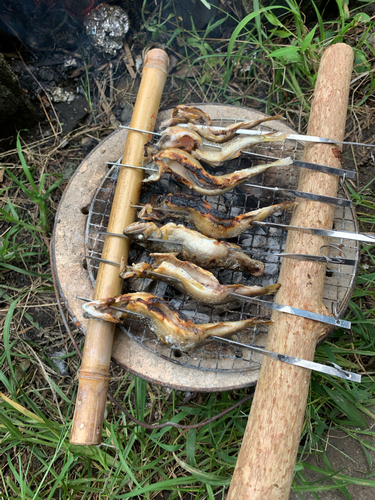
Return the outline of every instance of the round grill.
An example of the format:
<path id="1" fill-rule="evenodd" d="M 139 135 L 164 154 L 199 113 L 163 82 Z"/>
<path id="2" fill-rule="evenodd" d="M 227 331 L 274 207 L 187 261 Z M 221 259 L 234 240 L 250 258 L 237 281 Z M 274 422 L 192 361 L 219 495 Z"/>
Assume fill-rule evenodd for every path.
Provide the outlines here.
<path id="1" fill-rule="evenodd" d="M 262 357 L 244 349 L 213 341 L 188 354 L 169 348 L 160 342 L 147 326 L 130 319 L 121 327 L 122 333 L 118 333 L 115 343 L 114 356 L 117 362 L 144 378 L 171 386 L 192 390 L 222 390 L 255 383 Z M 108 224 L 119 168 L 115 164 L 109 171 L 105 161 L 114 161 L 113 155 L 117 153 L 112 146 L 106 144 L 109 138 L 81 166 L 79 170 L 84 169 L 95 163 L 98 174 L 89 186 L 91 198 L 84 211 L 88 212 L 87 221 L 80 221 L 78 230 L 84 232 L 84 246 L 79 249 L 91 257 L 101 257 L 106 229 Z M 155 294 L 169 301 L 176 308 L 195 323 L 207 323 L 225 321 L 234 321 L 255 316 L 270 317 L 270 309 L 248 302 L 236 302 L 223 306 L 209 306 L 200 304 L 165 283 L 148 280 L 130 280 L 124 283 L 124 293 L 132 291 L 143 291 Z M 230 241 L 240 245 L 253 257 L 266 263 L 265 273 L 260 278 L 243 273 L 224 270 L 213 272 L 223 284 L 238 283 L 265 286 L 277 282 L 281 258 L 274 254 L 283 252 L 287 233 L 279 229 L 254 227 Z M 342 317 L 354 288 L 358 264 L 359 244 L 352 241 L 335 239 L 331 242 L 339 246 L 346 256 L 356 260 L 356 266 L 328 264 L 323 304 L 337 317 Z M 285 201 L 287 197 L 271 191 L 245 186 L 246 183 L 223 195 L 205 198 L 213 207 L 232 217 L 253 210 Z M 248 183 L 274 187 L 296 189 L 298 184 L 299 166 L 273 168 L 251 179 Z M 249 110 L 228 106 L 199 105 L 213 118 L 213 125 L 226 125 L 234 120 L 258 119 L 260 114 Z M 181 192 L 191 193 L 188 187 L 179 185 L 169 174 L 156 183 L 144 184 L 140 204 L 148 203 L 156 195 Z M 291 156 L 295 159 L 301 159 L 303 147 L 294 141 L 286 141 L 256 147 L 250 151 L 277 157 Z M 80 272 L 86 286 L 76 286 L 76 295 L 82 295 L 82 288 L 86 288 L 86 297 L 91 298 L 99 262 L 93 259 L 84 260 L 82 255 L 80 266 L 88 267 Z M 334 230 L 358 231 L 356 217 L 353 208 L 337 207 L 335 211 Z M 263 325 L 237 334 L 233 339 L 245 344 L 263 346 L 266 340 L 267 327 Z M 216 175 L 266 162 L 244 154 L 240 159 L 233 160 L 211 171 Z M 152 259 L 147 251 L 132 243 L 128 263 L 144 261 L 151 263 Z M 80 303 L 71 294 L 66 303 L 81 323 Z M 278 212 L 266 221 L 288 224 L 289 212 Z M 279 122 L 268 122 L 266 126 L 260 126 L 259 130 L 292 130 Z M 58 230 L 55 239 L 55 260 L 62 243 Z M 67 278 L 60 282 L 63 296 L 67 298 L 68 294 L 64 288 Z M 348 197 L 347 191 L 341 184 L 339 196 Z M 170 116 L 171 110 L 160 113 L 159 120 Z M 337 250 L 329 246 L 332 256 L 337 256 Z M 61 267 L 57 265 L 57 274 L 60 279 Z M 272 302 L 273 296 L 261 297 Z M 59 210 L 60 222 L 63 212 L 60 206 Z M 143 361 L 136 360 L 135 352 Z M 71 193 L 72 185 L 66 189 Z"/>

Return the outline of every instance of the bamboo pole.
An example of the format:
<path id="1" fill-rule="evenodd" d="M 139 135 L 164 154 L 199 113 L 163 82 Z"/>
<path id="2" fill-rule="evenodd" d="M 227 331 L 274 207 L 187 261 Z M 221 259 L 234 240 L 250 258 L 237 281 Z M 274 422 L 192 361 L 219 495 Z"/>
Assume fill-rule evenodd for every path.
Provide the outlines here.
<path id="1" fill-rule="evenodd" d="M 227 500 L 287 500 L 290 491 L 309 389 L 310 371 L 264 357 L 252 407 Z M 349 45 L 335 44 L 326 49 L 321 60 L 309 124 L 308 134 L 343 140 L 344 136 L 350 80 L 353 63 L 353 52 Z M 275 298 L 276 302 L 319 313 L 330 314 L 323 305 L 322 301 L 326 267 L 321 263 L 283 259 L 279 281 L 282 285 Z M 272 318 L 274 322 L 269 331 L 266 349 L 310 360 L 313 359 L 317 341 L 326 331 L 323 324 L 294 316 L 273 311 Z M 290 225 L 331 229 L 333 224 L 334 206 L 299 198 Z M 301 171 L 298 189 L 329 196 L 337 196 L 338 177 L 305 169 Z M 327 243 L 327 238 L 290 231 L 288 235 L 285 252 L 319 255 L 320 246 Z M 305 161 L 341 168 L 341 150 L 331 145 L 313 144 L 306 146 L 304 157 Z"/>
<path id="2" fill-rule="evenodd" d="M 115 325 L 91 319 L 87 330 L 81 367 L 78 374 L 79 384 L 70 442 L 74 444 L 92 445 L 100 443 L 109 381 L 109 371 Z M 131 121 L 131 127 L 153 131 L 166 78 L 168 65 L 168 55 L 160 49 L 153 49 L 147 53 L 140 86 Z M 136 209 L 129 206 L 138 203 L 143 175 L 143 170 L 122 167 L 120 171 L 107 232 L 122 233 L 124 228 L 136 219 Z M 94 294 L 94 300 L 120 294 L 123 281 L 119 278 L 118 267 L 100 263 Z M 152 136 L 129 130 L 122 160 L 124 164 L 141 166 L 144 154 L 144 145 Z M 119 262 L 123 255 L 127 259 L 130 244 L 127 239 L 107 236 L 102 254 L 103 259 Z"/>

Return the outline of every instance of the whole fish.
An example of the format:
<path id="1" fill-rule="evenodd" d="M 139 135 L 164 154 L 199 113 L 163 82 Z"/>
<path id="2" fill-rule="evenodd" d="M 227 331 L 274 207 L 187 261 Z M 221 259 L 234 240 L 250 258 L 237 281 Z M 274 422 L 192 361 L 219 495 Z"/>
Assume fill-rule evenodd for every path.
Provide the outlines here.
<path id="1" fill-rule="evenodd" d="M 188 352 L 205 342 L 212 335 L 225 337 L 259 324 L 271 324 L 271 321 L 257 317 L 238 321 L 202 324 L 195 324 L 166 301 L 151 294 L 139 292 L 88 302 L 82 306 L 87 313 L 96 318 L 115 323 L 120 323 L 121 319 L 129 317 L 137 319 L 148 324 L 150 328 L 162 342 L 172 348 Z M 123 312 L 111 309 L 111 307 L 122 308 Z"/>
<path id="2" fill-rule="evenodd" d="M 210 125 L 212 124 L 211 120 L 208 114 L 197 108 L 193 106 L 179 105 L 173 109 L 171 118 L 166 120 L 162 122 L 160 126 L 160 130 L 164 129 L 171 126 L 177 125 L 180 123 L 190 123 Z"/>
<path id="3" fill-rule="evenodd" d="M 241 135 L 236 137 L 230 141 L 223 143 L 220 150 L 209 148 L 203 146 L 199 149 L 194 150 L 191 154 L 197 159 L 206 163 L 214 167 L 222 165 L 224 161 L 236 158 L 240 155 L 243 149 L 264 142 L 284 141 L 288 137 L 288 133 L 276 132 L 267 134 L 247 135 Z"/>
<path id="4" fill-rule="evenodd" d="M 175 194 L 171 193 L 165 196 L 161 194 L 154 203 L 145 205 L 138 215 L 139 218 L 145 220 L 162 220 L 168 217 L 179 219 L 191 224 L 201 233 L 212 238 L 225 239 L 236 237 L 251 228 L 253 221 L 261 221 L 280 210 L 287 209 L 295 205 L 295 202 L 289 201 L 262 208 L 243 214 L 231 218 L 213 208 L 208 202 L 197 196 L 180 193 Z M 169 211 L 162 211 L 166 209 Z"/>
<path id="5" fill-rule="evenodd" d="M 179 260 L 174 253 L 154 253 L 150 255 L 156 260 L 153 264 L 142 262 L 127 266 L 123 260 L 120 270 L 120 277 L 124 279 L 135 278 L 152 279 L 166 282 L 197 301 L 207 304 L 214 305 L 218 305 L 227 303 L 233 300 L 230 294 L 235 293 L 251 297 L 273 294 L 280 288 L 281 284 L 275 284 L 267 286 L 247 286 L 239 284 L 222 285 L 212 273 L 190 262 Z"/>
<path id="6" fill-rule="evenodd" d="M 286 166 L 292 164 L 293 160 L 289 158 L 280 159 L 271 163 L 256 166 L 226 174 L 217 176 L 210 175 L 195 158 L 187 152 L 175 148 L 171 148 L 152 155 L 153 164 L 150 167 L 149 173 L 154 165 L 159 169 L 142 182 L 149 182 L 158 181 L 165 172 L 170 172 L 176 180 L 186 185 L 200 194 L 211 196 L 222 194 L 233 189 L 240 184 L 260 173 L 272 167 Z"/>
<path id="7" fill-rule="evenodd" d="M 210 141 L 218 143 L 222 143 L 227 141 L 231 139 L 235 136 L 238 129 L 251 129 L 263 123 L 273 120 L 279 120 L 283 118 L 282 115 L 278 115 L 271 117 L 267 117 L 254 121 L 242 121 L 233 123 L 225 127 L 219 128 L 212 128 L 208 125 L 202 125 L 189 122 L 188 125 L 189 129 L 197 133 L 201 136 Z"/>
<path id="8" fill-rule="evenodd" d="M 171 252 L 176 252 L 179 258 L 187 260 L 205 268 L 221 268 L 230 269 L 236 271 L 245 271 L 257 276 L 263 275 L 265 264 L 260 261 L 252 259 L 250 256 L 243 252 L 240 246 L 223 241 L 216 240 L 203 235 L 197 231 L 191 230 L 182 225 L 178 225 L 171 223 L 165 225 L 161 227 L 152 222 L 135 222 L 125 228 L 124 234 L 140 245 L 154 252 L 160 253 Z M 163 241 L 153 241 L 148 239 L 153 238 Z"/>

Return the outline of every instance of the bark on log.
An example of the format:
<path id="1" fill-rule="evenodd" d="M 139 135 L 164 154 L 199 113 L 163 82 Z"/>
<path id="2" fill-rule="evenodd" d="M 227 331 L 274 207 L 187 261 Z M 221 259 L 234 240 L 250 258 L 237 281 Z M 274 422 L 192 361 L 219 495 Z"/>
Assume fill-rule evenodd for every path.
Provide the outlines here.
<path id="1" fill-rule="evenodd" d="M 286 500 L 289 496 L 304 416 L 309 387 L 310 371 L 264 357 L 249 419 L 228 495 L 228 500 Z M 350 80 L 353 62 L 353 52 L 349 45 L 338 44 L 327 47 L 321 61 L 307 134 L 340 140 L 344 137 Z M 279 281 L 282 285 L 275 298 L 276 302 L 323 314 L 329 314 L 322 302 L 326 267 L 321 263 L 283 259 Z M 313 359 L 317 341 L 326 331 L 326 327 L 321 323 L 273 311 L 266 349 L 310 360 Z M 334 206 L 299 198 L 290 225 L 331 229 L 333 224 Z M 304 169 L 300 173 L 299 190 L 331 196 L 337 196 L 338 177 Z M 285 252 L 319 255 L 320 245 L 327 244 L 326 238 L 292 231 L 288 234 Z M 341 168 L 341 151 L 335 146 L 323 144 L 311 144 L 305 147 L 304 159 L 310 162 Z"/>
<path id="2" fill-rule="evenodd" d="M 92 445 L 100 443 L 109 381 L 109 371 L 115 328 L 114 324 L 91 319 L 87 332 L 81 367 L 79 371 L 79 385 L 70 441 L 74 444 Z M 167 74 L 168 62 L 168 55 L 160 49 L 153 49 L 147 53 L 141 82 L 130 126 L 134 128 L 153 131 Z M 120 171 L 107 232 L 122 234 L 125 227 L 136 219 L 136 209 L 129 206 L 138 203 L 143 179 L 143 170 L 123 167 Z M 114 296 L 121 293 L 123 280 L 119 278 L 118 268 L 101 262 L 96 281 L 94 300 Z M 129 131 L 122 160 L 122 164 L 141 166 L 144 158 L 144 144 L 151 139 L 150 135 Z M 103 259 L 120 262 L 123 255 L 127 260 L 130 241 L 123 238 L 107 236 L 102 254 Z"/>

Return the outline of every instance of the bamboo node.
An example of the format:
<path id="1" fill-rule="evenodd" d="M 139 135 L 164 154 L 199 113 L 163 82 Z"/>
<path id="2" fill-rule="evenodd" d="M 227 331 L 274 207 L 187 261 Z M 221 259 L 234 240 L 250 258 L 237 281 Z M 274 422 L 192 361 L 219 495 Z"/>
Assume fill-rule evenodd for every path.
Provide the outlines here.
<path id="1" fill-rule="evenodd" d="M 79 370 L 78 374 L 79 378 L 83 378 L 93 380 L 110 380 L 110 376 L 108 374 L 100 372 L 96 372 Z"/>

